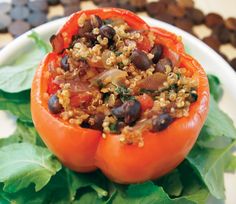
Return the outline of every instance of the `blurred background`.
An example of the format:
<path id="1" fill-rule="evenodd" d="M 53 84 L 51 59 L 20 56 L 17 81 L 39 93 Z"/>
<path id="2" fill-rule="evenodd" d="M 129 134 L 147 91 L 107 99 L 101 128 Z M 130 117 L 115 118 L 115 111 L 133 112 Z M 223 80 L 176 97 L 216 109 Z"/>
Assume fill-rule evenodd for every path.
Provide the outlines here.
<path id="1" fill-rule="evenodd" d="M 232 67 L 236 72 L 236 14 L 235 10 L 236 6 L 236 0 L 94 0 L 90 1 L 82 0 L 0 0 L 0 49 L 5 46 L 15 38 L 20 35 L 29 30 L 44 23 L 63 17 L 67 16 L 79 10 L 100 7 L 118 7 L 128 9 L 140 15 L 146 15 L 158 19 L 176 26 L 188 32 L 202 40 L 222 56 Z"/>

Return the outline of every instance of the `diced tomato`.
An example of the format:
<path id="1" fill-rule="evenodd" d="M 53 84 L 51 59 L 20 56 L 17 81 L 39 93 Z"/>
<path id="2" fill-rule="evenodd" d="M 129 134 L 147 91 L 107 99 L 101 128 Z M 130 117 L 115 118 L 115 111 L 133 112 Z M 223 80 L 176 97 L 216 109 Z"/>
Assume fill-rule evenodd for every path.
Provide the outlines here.
<path id="1" fill-rule="evenodd" d="M 141 104 L 141 108 L 143 112 L 147 110 L 147 109 L 151 109 L 153 106 L 154 102 L 152 98 L 152 97 L 147 94 L 143 94 L 143 95 L 137 97 L 137 99 Z"/>
<path id="2" fill-rule="evenodd" d="M 72 106 L 74 107 L 78 107 L 82 105 L 86 104 L 90 102 L 93 96 L 92 95 L 90 92 L 82 92 L 71 96 L 70 101 Z"/>
<path id="3" fill-rule="evenodd" d="M 58 84 L 56 84 L 53 82 L 53 78 L 52 77 L 49 79 L 48 86 L 48 91 L 47 89 L 48 94 L 51 94 L 49 95 L 54 94 L 60 89 L 60 88 Z"/>
<path id="4" fill-rule="evenodd" d="M 151 49 L 151 45 L 149 40 L 147 36 L 145 35 L 143 35 L 143 40 L 141 42 L 137 42 L 137 48 L 144 51 L 149 52 Z"/>

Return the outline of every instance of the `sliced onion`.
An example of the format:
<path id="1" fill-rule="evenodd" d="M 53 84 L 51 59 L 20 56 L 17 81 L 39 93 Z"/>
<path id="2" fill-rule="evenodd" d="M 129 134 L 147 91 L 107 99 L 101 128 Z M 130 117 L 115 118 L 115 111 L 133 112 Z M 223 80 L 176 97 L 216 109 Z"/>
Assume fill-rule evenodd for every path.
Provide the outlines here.
<path id="1" fill-rule="evenodd" d="M 162 87 L 163 87 L 163 83 L 165 82 L 167 77 L 166 76 L 164 73 L 157 72 L 157 73 L 152 74 L 154 75 L 149 76 L 146 78 L 142 80 L 137 83 L 136 88 L 141 89 L 153 90 L 157 90 Z"/>
<path id="2" fill-rule="evenodd" d="M 128 74 L 124 71 L 117 69 L 110 69 L 112 70 L 105 71 L 100 74 L 94 78 L 93 77 L 92 83 L 97 83 L 97 81 L 101 81 L 104 84 L 112 83 L 116 85 L 120 85 L 121 83 L 125 81 L 126 77 Z"/>

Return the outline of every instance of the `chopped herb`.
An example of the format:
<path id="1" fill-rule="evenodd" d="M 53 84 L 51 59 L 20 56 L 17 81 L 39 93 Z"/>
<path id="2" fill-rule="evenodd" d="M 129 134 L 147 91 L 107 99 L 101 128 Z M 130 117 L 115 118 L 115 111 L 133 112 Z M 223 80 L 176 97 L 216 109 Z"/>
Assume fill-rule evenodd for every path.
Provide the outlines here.
<path id="1" fill-rule="evenodd" d="M 105 103 L 108 102 L 109 98 L 111 93 L 107 92 L 109 93 L 104 93 L 102 98 Z"/>
<path id="2" fill-rule="evenodd" d="M 125 66 L 124 65 L 122 62 L 118 62 L 117 64 L 120 70 L 121 69 Z"/>
<path id="3" fill-rule="evenodd" d="M 104 88 L 104 85 L 102 81 L 100 80 L 98 80 L 96 81 L 99 88 L 100 89 Z"/>
<path id="4" fill-rule="evenodd" d="M 176 73 L 178 80 L 180 79 L 181 75 L 180 73 Z"/>
<path id="5" fill-rule="evenodd" d="M 119 56 L 123 53 L 119 51 L 115 51 L 115 55 L 118 56 Z"/>
<path id="6" fill-rule="evenodd" d="M 111 39 L 109 42 L 110 47 L 109 45 L 109 49 L 115 53 L 116 51 L 116 46 Z"/>
<path id="7" fill-rule="evenodd" d="M 170 90 L 172 90 L 177 91 L 178 89 L 178 85 L 177 84 L 174 84 L 170 85 Z"/>
<path id="8" fill-rule="evenodd" d="M 119 95 L 122 102 L 124 102 L 128 100 L 133 100 L 135 99 L 134 96 L 131 95 L 130 91 L 127 87 L 123 86 L 120 86 L 115 89 L 115 90 Z"/>
<path id="9" fill-rule="evenodd" d="M 118 133 L 119 132 L 118 129 L 117 123 L 113 123 L 109 125 L 109 128 L 112 133 Z"/>

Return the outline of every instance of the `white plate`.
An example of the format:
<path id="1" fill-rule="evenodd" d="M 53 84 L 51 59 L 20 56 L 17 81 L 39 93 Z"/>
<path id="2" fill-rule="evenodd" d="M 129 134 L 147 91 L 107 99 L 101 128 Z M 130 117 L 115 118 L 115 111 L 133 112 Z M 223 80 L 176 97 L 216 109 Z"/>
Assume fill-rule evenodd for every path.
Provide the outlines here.
<path id="1" fill-rule="evenodd" d="M 196 58 L 203 66 L 207 73 L 211 73 L 217 75 L 220 79 L 222 83 L 224 91 L 224 96 L 220 103 L 221 108 L 230 115 L 236 125 L 236 110 L 235 106 L 236 102 L 236 74 L 224 59 L 220 56 L 214 51 L 202 42 L 188 33 L 168 24 L 146 17 L 142 18 L 151 25 L 164 28 L 172 32 L 182 36 L 184 44 L 187 48 L 188 52 Z M 0 66 L 6 63 L 12 62 L 16 57 L 24 52 L 30 52 L 32 45 L 32 41 L 27 38 L 28 32 L 18 38 L 12 42 L 10 44 L 0 51 Z M 40 34 L 40 36 L 47 40 L 48 40 L 51 35 L 64 23 L 66 19 L 64 18 L 43 25 L 36 28 L 35 27 L 35 31 Z M 226 204 L 235 204 L 236 200 L 236 196 L 235 192 L 236 186 L 236 175 L 227 174 L 225 175 L 226 193 Z M 7 114 L 0 112 L 0 137 L 5 136 L 13 132 L 15 127 L 14 124 Z"/>

